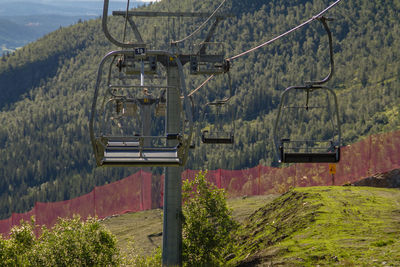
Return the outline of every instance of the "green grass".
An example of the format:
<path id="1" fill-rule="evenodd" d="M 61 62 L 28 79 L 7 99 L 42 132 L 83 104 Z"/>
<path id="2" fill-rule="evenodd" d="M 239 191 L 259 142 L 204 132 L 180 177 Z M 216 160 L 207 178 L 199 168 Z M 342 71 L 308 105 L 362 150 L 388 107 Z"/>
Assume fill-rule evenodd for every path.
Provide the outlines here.
<path id="1" fill-rule="evenodd" d="M 263 196 L 236 198 L 228 200 L 228 204 L 233 210 L 233 217 L 240 222 L 242 226 L 237 236 L 237 251 L 233 259 L 229 263 L 234 266 L 266 266 L 270 265 L 301 266 L 400 266 L 400 190 L 349 186 L 347 187 L 319 187 L 297 188 L 279 196 Z M 162 210 L 152 210 L 129 214 L 105 220 L 104 223 L 117 237 L 120 247 L 128 253 L 129 243 L 134 241 L 136 247 L 140 248 L 144 255 L 149 255 L 156 247 L 161 245 L 162 236 L 153 237 L 153 243 L 149 240 L 148 235 L 162 233 Z"/>
<path id="2" fill-rule="evenodd" d="M 400 189 L 383 189 L 364 187 L 313 187 L 311 188 L 298 188 L 287 193 L 278 198 L 269 205 L 265 206 L 249 217 L 241 232 L 241 242 L 238 255 L 232 262 L 236 265 L 242 264 L 251 266 L 264 262 L 275 264 L 309 266 L 321 265 L 368 266 L 400 266 Z"/>
<path id="3" fill-rule="evenodd" d="M 119 247 L 123 253 L 130 254 L 133 246 L 140 254 L 149 255 L 158 247 L 162 245 L 162 236 L 157 236 L 157 234 L 161 233 L 163 225 L 162 220 L 162 209 L 156 209 L 152 210 L 126 214 L 104 220 L 103 223 L 117 238 Z M 154 235 L 154 237 L 147 237 L 150 235 Z"/>
<path id="4" fill-rule="evenodd" d="M 162 210 L 160 209 L 146 211 L 126 214 L 110 218 L 103 221 L 103 224 L 118 238 L 118 245 L 122 251 L 122 252 L 129 253 L 133 246 L 144 255 L 149 255 L 158 247 L 162 245 L 162 236 L 158 235 L 162 232 L 163 221 L 162 223 Z M 267 195 L 263 196 L 240 197 L 227 200 L 228 206 L 233 209 L 232 215 L 237 221 L 242 222 L 252 213 L 259 208 L 272 201 L 278 195 Z"/>

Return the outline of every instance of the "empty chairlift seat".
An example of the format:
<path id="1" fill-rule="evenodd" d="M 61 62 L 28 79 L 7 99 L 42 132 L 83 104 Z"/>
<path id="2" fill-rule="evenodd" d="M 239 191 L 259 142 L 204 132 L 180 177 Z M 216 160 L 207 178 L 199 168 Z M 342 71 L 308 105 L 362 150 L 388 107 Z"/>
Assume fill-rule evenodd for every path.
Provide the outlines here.
<path id="1" fill-rule="evenodd" d="M 206 130 L 202 132 L 202 134 L 201 139 L 203 143 L 208 144 L 233 144 L 234 142 L 234 135 L 233 133 L 219 132 L 210 132 Z"/>
<path id="2" fill-rule="evenodd" d="M 184 166 L 188 157 L 189 145 L 192 139 L 193 127 L 193 110 L 186 93 L 186 89 L 182 64 L 179 59 L 166 51 L 153 51 L 149 50 L 144 54 L 137 54 L 129 50 L 110 51 L 100 62 L 94 93 L 89 126 L 91 141 L 97 166 L 112 166 L 151 167 L 173 167 Z M 158 84 L 143 84 L 142 75 L 135 77 L 137 61 L 143 61 L 150 60 L 151 66 L 174 60 L 178 67 L 180 87 L 166 85 L 162 82 Z M 168 102 L 165 96 L 171 90 L 177 97 L 176 101 L 182 101 L 182 106 L 178 109 L 179 114 L 170 119 L 168 115 Z M 165 134 L 169 119 L 178 121 L 179 129 L 174 129 L 172 133 Z M 122 60 L 119 65 L 114 63 L 118 58 Z M 159 120 L 158 116 L 165 117 L 163 122 Z M 152 128 L 152 124 L 162 127 Z M 103 79 L 104 72 L 109 74 Z M 153 130 L 155 134 L 151 136 Z M 180 95 L 184 96 L 181 100 Z"/>
<path id="3" fill-rule="evenodd" d="M 103 137 L 98 140 L 96 145 L 97 151 L 98 164 L 101 166 L 134 166 L 138 167 L 145 166 L 181 166 L 181 160 L 179 156 L 179 145 L 172 147 L 147 147 L 143 146 L 144 140 L 147 137 L 128 138 L 107 137 Z"/>
<path id="4" fill-rule="evenodd" d="M 282 139 L 280 147 L 279 146 L 280 152 L 280 158 L 282 162 L 289 163 L 336 163 L 340 161 L 340 147 L 332 145 L 328 148 L 319 147 L 315 148 L 315 147 L 311 149 L 314 151 L 303 151 L 299 148 L 295 149 L 293 148 L 289 149 L 285 146 L 290 143 L 290 139 Z"/>
<path id="5" fill-rule="evenodd" d="M 312 91 L 307 87 L 296 86 L 286 89 L 282 96 L 274 129 L 274 141 L 280 162 L 287 163 L 332 163 L 339 162 L 340 158 L 340 154 L 341 134 L 337 100 L 336 95 L 333 90 L 322 86 L 312 87 Z M 299 129 L 305 129 L 310 128 L 310 120 L 313 123 L 319 122 L 324 125 L 324 129 L 320 128 L 319 131 L 325 131 L 325 135 L 323 139 L 319 139 L 313 135 L 307 140 L 296 139 L 296 137 L 291 134 Z M 311 104 L 307 101 L 322 99 L 321 96 L 332 101 Z M 302 92 L 306 95 L 307 103 L 303 106 L 300 105 Z M 292 98 L 287 96 L 296 91 L 300 94 L 292 94 Z M 303 135 L 307 136 L 309 132 L 304 132 Z M 295 102 L 294 105 L 290 105 L 290 101 Z M 314 99 L 313 95 L 318 95 Z M 289 105 L 283 104 L 289 102 Z M 297 138 L 301 135 L 297 134 Z"/>
<path id="6" fill-rule="evenodd" d="M 329 43 L 330 71 L 325 78 L 319 81 L 315 81 L 307 82 L 305 85 L 288 87 L 281 95 L 281 101 L 279 105 L 273 133 L 276 152 L 280 162 L 289 163 L 332 163 L 339 162 L 340 158 L 341 133 L 337 97 L 334 91 L 327 87 L 322 85 L 330 80 L 334 72 L 334 66 L 332 42 L 332 36 L 327 24 L 327 18 L 321 17 L 316 18 L 322 23 L 327 34 Z M 311 138 L 311 140 L 299 140 L 298 138 Z M 319 128 L 312 131 L 313 128 Z M 311 127 L 314 123 L 315 127 Z"/>
<path id="7" fill-rule="evenodd" d="M 232 89 L 230 73 L 227 71 L 228 84 L 228 88 L 230 92 L 230 96 L 225 98 L 221 100 L 217 100 L 206 104 L 203 119 L 205 122 L 207 118 L 211 119 L 212 123 L 208 127 L 210 128 L 202 131 L 201 138 L 202 143 L 207 144 L 234 144 L 234 126 L 233 113 L 234 109 L 230 106 L 229 101 L 233 93 L 233 89 Z"/>

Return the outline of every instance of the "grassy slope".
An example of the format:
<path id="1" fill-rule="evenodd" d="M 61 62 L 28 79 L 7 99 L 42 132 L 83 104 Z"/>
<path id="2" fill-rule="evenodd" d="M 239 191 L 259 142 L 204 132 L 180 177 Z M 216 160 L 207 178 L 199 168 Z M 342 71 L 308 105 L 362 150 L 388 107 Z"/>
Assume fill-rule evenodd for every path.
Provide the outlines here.
<path id="1" fill-rule="evenodd" d="M 383 189 L 364 187 L 314 187 L 312 188 L 298 188 L 283 195 L 250 216 L 241 234 L 240 251 L 233 261 L 240 266 L 254 266 L 262 263 L 309 266 L 322 265 L 366 266 L 377 265 L 400 266 L 400 189 Z"/>
<path id="2" fill-rule="evenodd" d="M 228 201 L 228 205 L 234 209 L 234 217 L 243 223 L 238 238 L 238 251 L 231 263 L 236 266 L 279 265 L 293 265 L 308 266 L 323 265 L 368 266 L 374 265 L 385 266 L 400 266 L 400 189 L 385 189 L 365 187 L 313 187 L 311 188 L 297 188 L 277 198 L 273 196 L 263 196 L 233 199 Z M 152 210 L 108 219 L 103 223 L 117 236 L 121 248 L 126 248 L 130 240 L 135 240 L 135 244 L 148 254 L 157 246 L 161 244 L 161 237 L 153 237 L 153 245 L 146 236 L 162 232 L 162 210 Z"/>
<path id="3" fill-rule="evenodd" d="M 122 250 L 127 252 L 130 248 L 130 243 L 134 242 L 133 245 L 137 248 L 141 250 L 144 254 L 148 255 L 156 248 L 162 244 L 162 236 L 156 236 L 162 232 L 162 210 L 159 209 L 127 214 L 104 220 L 103 222 L 111 232 L 117 236 L 119 246 Z M 256 210 L 265 205 L 265 203 L 269 203 L 277 196 L 271 195 L 264 196 L 259 196 L 229 199 L 228 202 L 229 207 L 233 209 L 233 217 L 240 222 L 242 222 L 252 213 Z M 150 239 L 149 239 L 147 235 L 156 235 Z"/>

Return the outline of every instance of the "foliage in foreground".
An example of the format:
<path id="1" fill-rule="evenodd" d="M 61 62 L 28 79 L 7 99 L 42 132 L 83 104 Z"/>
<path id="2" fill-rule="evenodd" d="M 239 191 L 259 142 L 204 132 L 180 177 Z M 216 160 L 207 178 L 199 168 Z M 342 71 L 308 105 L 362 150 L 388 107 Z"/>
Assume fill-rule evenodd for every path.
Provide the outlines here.
<path id="1" fill-rule="evenodd" d="M 78 215 L 72 219 L 60 219 L 58 223 L 50 230 L 43 228 L 38 238 L 35 234 L 34 220 L 30 223 L 23 222 L 21 225 L 13 228 L 9 239 L 0 239 L 0 261 L 3 266 L 114 266 L 120 264 L 119 252 L 116 245 L 116 238 L 97 221 L 94 219 L 90 218 L 85 222 L 81 221 L 80 217 Z"/>
<path id="2" fill-rule="evenodd" d="M 184 200 L 183 211 L 184 218 L 183 227 L 183 261 L 186 266 L 211 266 L 223 265 L 225 262 L 225 256 L 231 253 L 233 248 L 233 231 L 238 228 L 238 223 L 235 222 L 231 216 L 231 211 L 227 206 L 225 193 L 223 189 L 219 189 L 213 184 L 207 181 L 203 173 L 199 173 L 193 181 L 186 180 L 183 184 L 183 202 Z"/>
<path id="3" fill-rule="evenodd" d="M 207 181 L 204 174 L 200 172 L 193 181 L 185 180 L 182 187 L 183 205 L 182 210 L 183 214 L 182 237 L 183 235 L 182 250 L 182 256 L 183 266 L 226 266 L 226 256 L 232 253 L 234 248 L 234 242 L 233 233 L 235 233 L 239 225 L 231 216 L 231 211 L 227 206 L 225 193 L 223 189 L 219 189 L 213 184 Z M 127 262 L 134 266 L 146 267 L 161 266 L 161 250 L 156 250 L 152 256 L 146 257 L 141 256 L 139 252 L 133 249 L 131 257 Z"/>
<path id="4" fill-rule="evenodd" d="M 43 228 L 38 238 L 36 234 L 37 230 L 33 219 L 31 223 L 22 222 L 21 225 L 13 228 L 9 239 L 0 239 L 0 262 L 5 266 L 112 266 L 116 265 L 141 266 L 161 266 L 161 250 L 159 249 L 150 257 L 141 256 L 141 253 L 133 248 L 129 255 L 121 255 L 116 244 L 116 238 L 95 219 L 89 219 L 84 223 L 78 216 L 71 219 L 61 219 L 51 230 Z M 231 210 L 227 208 L 226 197 L 223 189 L 219 189 L 214 185 L 206 180 L 203 173 L 199 173 L 193 181 L 185 181 L 183 185 L 183 213 L 184 217 L 183 226 L 183 266 L 219 266 L 225 264 L 225 256 L 232 252 L 233 246 L 233 233 L 239 225 L 231 218 Z"/>
<path id="5" fill-rule="evenodd" d="M 132 243 L 129 252 L 129 254 L 122 255 L 122 266 L 148 267 L 158 267 L 162 265 L 162 252 L 161 247 L 158 247 L 158 248 L 154 250 L 152 254 L 148 256 L 144 256 L 144 254 L 143 250 L 139 249 L 133 244 Z"/>

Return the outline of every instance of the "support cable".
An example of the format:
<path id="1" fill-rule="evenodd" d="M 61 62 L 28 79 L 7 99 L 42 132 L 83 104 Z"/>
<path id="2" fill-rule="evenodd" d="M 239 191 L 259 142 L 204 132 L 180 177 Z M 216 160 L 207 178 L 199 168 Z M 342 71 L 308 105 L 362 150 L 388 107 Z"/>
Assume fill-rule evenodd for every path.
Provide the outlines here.
<path id="1" fill-rule="evenodd" d="M 123 42 L 125 42 L 126 37 L 127 25 L 129 13 L 130 0 L 128 0 L 127 3 L 125 18 L 125 22 L 123 36 Z"/>
<path id="2" fill-rule="evenodd" d="M 316 19 L 320 17 L 329 10 L 338 4 L 342 0 L 338 0 L 319 13 L 301 24 L 282 34 L 266 42 L 246 51 L 234 56 L 226 59 L 229 61 L 233 60 L 245 55 L 265 46 L 270 44 L 275 41 L 276 41 L 285 36 L 301 28 L 310 23 Z"/>
<path id="3" fill-rule="evenodd" d="M 187 95 L 189 96 L 189 97 L 193 95 L 195 93 L 200 89 L 214 77 L 214 74 L 213 74 L 207 78 L 203 83 Z"/>
<path id="4" fill-rule="evenodd" d="M 212 19 L 219 10 L 225 3 L 228 0 L 223 0 L 221 3 L 207 19 L 194 31 L 189 35 L 183 38 L 183 39 L 171 41 L 171 44 L 175 44 L 174 45 L 185 41 L 190 38 L 203 28 L 208 22 L 208 21 Z"/>
<path id="5" fill-rule="evenodd" d="M 260 48 L 270 44 L 275 41 L 282 38 L 287 35 L 301 28 L 315 20 L 319 18 L 325 13 L 329 10 L 331 9 L 338 4 L 342 0 L 338 0 L 326 8 L 316 15 L 312 17 L 306 21 L 302 23 L 288 31 L 266 42 L 251 49 L 241 53 L 237 55 L 226 59 L 228 61 L 230 61 L 238 58 L 254 51 Z M 200 89 L 214 77 L 214 74 L 208 78 L 198 87 L 188 94 L 188 96 L 191 96 Z M 225 2 L 224 0 L 223 3 Z"/>

